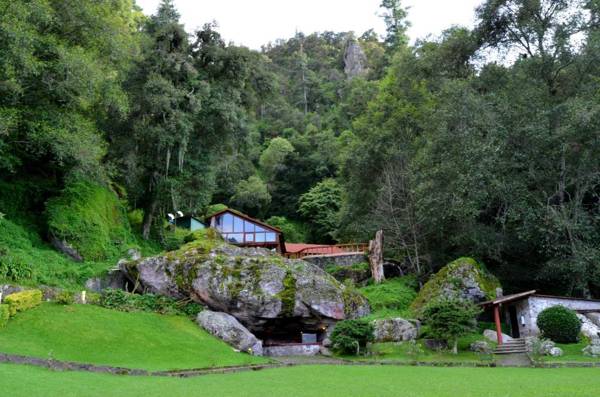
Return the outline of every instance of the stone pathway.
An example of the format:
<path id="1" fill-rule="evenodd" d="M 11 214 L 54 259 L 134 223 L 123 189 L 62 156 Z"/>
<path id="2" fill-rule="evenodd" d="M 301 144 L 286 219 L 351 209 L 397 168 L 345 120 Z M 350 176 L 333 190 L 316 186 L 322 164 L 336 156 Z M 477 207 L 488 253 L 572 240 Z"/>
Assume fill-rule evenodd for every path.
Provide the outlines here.
<path id="1" fill-rule="evenodd" d="M 283 356 L 281 357 L 271 357 L 271 359 L 285 365 L 345 365 L 351 363 L 351 361 L 333 357 L 323 356 Z"/>
<path id="2" fill-rule="evenodd" d="M 495 355 L 495 361 L 497 366 L 504 367 L 532 367 L 532 361 L 526 353 L 513 353 L 511 354 L 507 354 Z"/>

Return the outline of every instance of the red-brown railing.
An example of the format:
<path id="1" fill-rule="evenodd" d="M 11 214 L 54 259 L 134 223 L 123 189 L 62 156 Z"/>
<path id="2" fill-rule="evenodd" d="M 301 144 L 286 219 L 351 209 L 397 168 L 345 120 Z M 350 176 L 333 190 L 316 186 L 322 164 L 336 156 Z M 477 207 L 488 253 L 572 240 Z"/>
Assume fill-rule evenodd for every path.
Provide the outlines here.
<path id="1" fill-rule="evenodd" d="M 289 252 L 284 255 L 289 258 L 296 259 L 303 258 L 307 256 L 322 255 L 340 254 L 349 253 L 364 253 L 368 252 L 368 244 L 364 243 L 354 243 L 350 244 L 327 245 L 317 246 L 313 246 L 307 247 L 299 251 L 295 252 Z"/>

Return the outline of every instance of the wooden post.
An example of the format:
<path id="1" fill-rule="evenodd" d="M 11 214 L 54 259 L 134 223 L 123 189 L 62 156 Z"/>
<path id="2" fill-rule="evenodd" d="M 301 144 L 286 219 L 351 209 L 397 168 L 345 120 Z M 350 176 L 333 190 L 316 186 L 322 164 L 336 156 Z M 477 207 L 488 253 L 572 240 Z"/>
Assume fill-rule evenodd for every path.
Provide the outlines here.
<path id="1" fill-rule="evenodd" d="M 496 327 L 498 345 L 501 345 L 503 342 L 502 332 L 500 318 L 499 308 L 499 304 L 495 304 L 493 309 L 494 313 L 494 319 Z"/>
<path id="2" fill-rule="evenodd" d="M 383 231 L 379 230 L 376 234 L 375 239 L 370 241 L 369 246 L 369 254 L 368 254 L 372 277 L 375 283 L 378 284 L 385 280 L 383 266 Z"/>

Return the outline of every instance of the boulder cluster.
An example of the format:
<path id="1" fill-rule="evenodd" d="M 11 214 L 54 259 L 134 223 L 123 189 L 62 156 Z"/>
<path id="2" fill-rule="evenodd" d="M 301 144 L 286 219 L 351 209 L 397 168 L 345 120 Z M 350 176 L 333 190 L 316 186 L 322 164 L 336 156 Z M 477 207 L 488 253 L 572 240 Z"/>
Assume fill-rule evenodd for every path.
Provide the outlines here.
<path id="1" fill-rule="evenodd" d="M 240 350 L 252 349 L 255 354 L 259 354 L 257 340 L 281 339 L 304 332 L 322 333 L 332 327 L 339 320 L 358 318 L 370 314 L 369 304 L 363 296 L 339 282 L 318 267 L 302 260 L 287 259 L 268 250 L 257 248 L 242 248 L 228 245 L 215 239 L 211 241 L 200 241 L 191 243 L 179 250 L 162 255 L 120 263 L 120 269 L 139 290 L 181 299 L 191 299 L 208 307 L 211 312 L 202 313 L 197 321 L 210 332 L 224 339 Z"/>

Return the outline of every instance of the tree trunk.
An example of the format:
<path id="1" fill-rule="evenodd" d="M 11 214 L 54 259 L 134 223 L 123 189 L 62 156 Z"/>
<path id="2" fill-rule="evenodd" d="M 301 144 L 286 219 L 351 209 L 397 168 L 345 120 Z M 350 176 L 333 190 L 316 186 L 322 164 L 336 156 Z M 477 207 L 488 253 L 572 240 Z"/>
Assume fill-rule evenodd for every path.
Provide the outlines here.
<path id="1" fill-rule="evenodd" d="M 456 337 L 453 342 L 453 344 L 452 353 L 456 355 L 458 354 L 457 343 L 458 343 L 458 339 Z"/>
<path id="2" fill-rule="evenodd" d="M 154 218 L 158 201 L 156 198 L 153 198 L 151 202 L 146 209 L 144 213 L 144 218 L 142 232 L 142 237 L 146 240 L 148 240 L 150 236 L 151 228 Z"/>
<path id="3" fill-rule="evenodd" d="M 369 246 L 369 260 L 373 281 L 378 284 L 385 280 L 383 266 L 383 231 L 379 230 L 376 234 L 375 239 L 370 241 Z"/>

